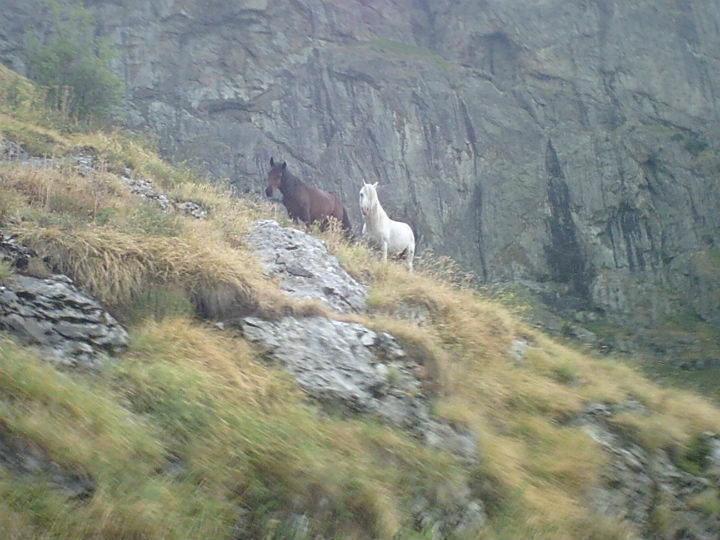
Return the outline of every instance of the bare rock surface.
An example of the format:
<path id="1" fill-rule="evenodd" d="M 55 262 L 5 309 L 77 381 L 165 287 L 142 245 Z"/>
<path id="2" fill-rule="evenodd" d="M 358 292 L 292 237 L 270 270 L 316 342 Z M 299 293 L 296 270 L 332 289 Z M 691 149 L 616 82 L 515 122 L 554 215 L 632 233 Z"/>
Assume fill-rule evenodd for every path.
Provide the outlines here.
<path id="1" fill-rule="evenodd" d="M 39 445 L 18 434 L 13 434 L 0 423 L 0 465 L 11 474 L 20 477 L 24 476 L 39 475 L 53 487 L 70 499 L 84 500 L 92 497 L 96 488 L 96 484 L 92 477 L 85 471 L 78 468 L 71 469 L 61 465 L 52 459 L 46 451 Z"/>
<path id="2" fill-rule="evenodd" d="M 294 297 L 300 299 L 319 299 L 337 312 L 357 312 L 364 308 L 367 297 L 366 289 L 349 275 L 340 265 L 336 257 L 330 254 L 322 241 L 294 228 L 283 227 L 273 220 L 261 220 L 253 223 L 251 232 L 247 238 L 247 242 L 257 253 L 264 271 L 271 276 L 278 277 L 282 289 Z"/>
<path id="3" fill-rule="evenodd" d="M 245 337 L 264 350 L 265 357 L 283 366 L 295 379 L 304 391 L 323 406 L 336 411 L 338 407 L 350 414 L 367 414 L 406 431 L 428 446 L 450 452 L 470 463 L 475 463 L 480 459 L 474 435 L 431 417 L 429 398 L 418 375 L 420 365 L 406 353 L 392 335 L 384 332 L 376 332 L 360 324 L 338 321 L 322 317 L 287 317 L 271 321 L 246 316 L 241 325 Z M 474 534 L 486 524 L 487 518 L 483 501 L 473 497 L 470 489 L 465 486 L 457 492 L 449 495 L 447 508 L 439 508 L 423 498 L 416 500 L 410 509 L 419 529 L 432 531 L 432 538 L 463 537 Z"/>
<path id="4" fill-rule="evenodd" d="M 51 360 L 62 365 L 73 367 L 97 368 L 104 354 L 111 354 L 126 348 L 128 333 L 97 301 L 77 289 L 69 277 L 56 274 L 43 279 L 18 273 L 14 273 L 0 284 L 0 329 L 13 333 L 26 342 L 36 346 Z M 23 270 L 35 253 L 20 245 L 11 237 L 0 232 L 0 259 L 14 269 Z"/>
<path id="5" fill-rule="evenodd" d="M 296 318 L 288 317 L 273 322 L 251 317 L 243 319 L 242 329 L 246 338 L 259 344 L 270 358 L 277 361 L 291 373 L 306 393 L 324 404 L 338 404 L 353 412 L 370 414 L 398 427 L 408 430 L 428 445 L 450 451 L 471 461 L 477 459 L 477 450 L 473 436 L 431 418 L 428 398 L 417 375 L 420 365 L 410 358 L 390 334 L 371 330 L 359 324 L 337 321 L 321 317 Z"/>
<path id="6" fill-rule="evenodd" d="M 627 410 L 643 415 L 643 406 L 636 401 L 613 405 L 593 403 L 587 405 L 582 415 L 573 422 L 587 432 L 590 437 L 604 448 L 609 456 L 609 462 L 602 474 L 603 484 L 591 488 L 590 503 L 606 515 L 623 518 L 632 524 L 639 538 L 655 538 L 661 533 L 667 537 L 691 540 L 712 540 L 720 536 L 720 517 L 715 513 L 703 512 L 693 501 L 704 494 L 717 497 L 718 485 L 706 477 L 689 473 L 678 466 L 666 450 L 661 449 L 651 452 L 630 441 L 611 425 L 609 419 L 614 415 Z M 709 473 L 717 465 L 718 437 L 709 434 Z M 665 512 L 664 531 L 657 531 L 656 512 Z"/>
<path id="7" fill-rule="evenodd" d="M 433 447 L 447 449 L 470 460 L 476 459 L 475 441 L 470 434 L 461 432 L 430 418 L 428 399 L 418 376 L 422 366 L 408 356 L 392 335 L 384 332 L 376 332 L 358 323 L 348 323 L 322 317 L 286 317 L 276 321 L 268 321 L 255 317 L 246 317 L 242 323 L 244 336 L 264 348 L 268 356 L 278 361 L 292 374 L 304 391 L 324 404 L 335 403 L 355 412 L 371 414 L 399 427 L 409 430 Z M 258 253 L 264 269 L 269 275 L 279 277 L 282 289 L 298 299 L 319 298 L 338 312 L 358 311 L 363 308 L 367 294 L 365 288 L 354 280 L 327 250 L 323 242 L 297 229 L 284 227 L 272 220 L 261 220 L 254 223 L 247 241 Z"/>
<path id="8" fill-rule="evenodd" d="M 40 347 L 54 361 L 67 366 L 93 368 L 99 365 L 101 353 L 110 354 L 126 348 L 127 334 L 120 324 L 93 299 L 76 289 L 70 279 L 62 275 L 54 275 L 45 279 L 15 274 L 4 285 L 0 285 L 0 329 L 12 332 L 27 342 Z"/>

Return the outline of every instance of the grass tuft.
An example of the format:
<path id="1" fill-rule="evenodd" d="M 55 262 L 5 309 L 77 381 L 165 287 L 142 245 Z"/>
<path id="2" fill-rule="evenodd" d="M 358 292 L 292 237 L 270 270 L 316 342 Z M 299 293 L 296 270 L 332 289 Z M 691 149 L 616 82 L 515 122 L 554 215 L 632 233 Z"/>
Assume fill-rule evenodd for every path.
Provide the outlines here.
<path id="1" fill-rule="evenodd" d="M 209 244 L 203 236 L 187 235 L 181 238 L 162 236 L 127 234 L 103 227 L 64 231 L 57 228 L 26 227 L 17 230 L 22 241 L 50 260 L 60 272 L 67 274 L 80 283 L 105 305 L 124 311 L 136 300 L 154 286 L 180 287 L 186 290 L 199 312 L 213 318 L 255 311 L 259 300 L 252 284 L 261 282 L 248 254 L 233 250 L 223 253 L 220 246 Z"/>

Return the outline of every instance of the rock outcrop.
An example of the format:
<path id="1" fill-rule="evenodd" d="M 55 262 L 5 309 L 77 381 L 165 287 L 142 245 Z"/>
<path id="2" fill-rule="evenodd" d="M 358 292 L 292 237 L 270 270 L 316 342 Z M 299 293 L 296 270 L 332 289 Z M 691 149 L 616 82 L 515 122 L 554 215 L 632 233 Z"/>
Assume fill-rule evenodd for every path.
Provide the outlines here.
<path id="1" fill-rule="evenodd" d="M 264 320 L 257 317 L 245 317 L 240 324 L 244 337 L 258 346 L 269 361 L 276 362 L 290 373 L 302 389 L 322 407 L 347 413 L 369 415 L 408 432 L 428 446 L 450 452 L 469 463 L 477 463 L 480 459 L 474 434 L 432 418 L 429 397 L 421 379 L 422 366 L 407 354 L 391 334 L 372 330 L 358 323 L 345 322 L 318 316 L 306 317 L 284 317 L 278 320 Z M 256 252 L 266 273 L 279 279 L 282 289 L 296 299 L 318 298 L 337 313 L 358 312 L 364 308 L 367 292 L 339 264 L 321 241 L 297 229 L 279 226 L 273 219 L 253 222 L 247 242 Z M 431 531 L 434 538 L 461 537 L 481 530 L 487 519 L 483 501 L 474 497 L 469 487 L 465 486 L 460 491 L 449 496 L 451 510 L 435 508 L 428 500 L 418 499 L 410 510 L 419 528 Z"/>
<path id="2" fill-rule="evenodd" d="M 304 391 L 325 405 L 339 405 L 352 412 L 370 414 L 401 428 L 408 430 L 429 445 L 451 451 L 470 461 L 475 461 L 478 457 L 474 438 L 468 433 L 463 433 L 431 418 L 429 401 L 418 375 L 422 366 L 407 355 L 390 334 L 375 332 L 359 324 L 342 322 L 320 317 L 298 318 L 287 317 L 277 321 L 269 321 L 248 317 L 241 324 L 246 338 L 260 345 L 268 357 L 278 361 L 290 372 Z"/>
<path id="3" fill-rule="evenodd" d="M 642 414 L 644 409 L 640 403 L 629 402 L 612 406 L 600 403 L 588 404 L 582 416 L 575 420 L 609 455 L 609 462 L 602 476 L 604 482 L 591 490 L 590 501 L 596 508 L 610 516 L 626 520 L 633 524 L 636 534 L 642 537 L 657 537 L 684 538 L 690 540 L 710 540 L 717 537 L 720 527 L 720 519 L 715 512 L 704 512 L 700 503 L 701 497 L 717 498 L 717 487 L 704 476 L 693 475 L 678 467 L 664 449 L 650 452 L 629 441 L 610 425 L 609 419 L 615 414 L 631 411 Z M 717 437 L 709 435 L 707 459 L 711 475 L 713 466 L 717 465 Z"/>
<path id="4" fill-rule="evenodd" d="M 25 341 L 38 347 L 49 360 L 62 365 L 72 367 L 97 368 L 103 356 L 125 349 L 128 336 L 124 329 L 97 301 L 78 290 L 67 276 L 56 274 L 43 279 L 15 272 L 0 284 L 0 330 L 9 331 Z M 12 268 L 23 270 L 28 266 L 29 260 L 36 256 L 33 252 L 19 245 L 10 237 L 0 232 L 0 259 Z"/>
<path id="5" fill-rule="evenodd" d="M 419 375 L 423 367 L 407 355 L 391 334 L 376 332 L 360 324 L 344 322 L 322 317 L 286 317 L 272 322 L 255 317 L 245 317 L 240 325 L 245 337 L 262 348 L 267 357 L 278 362 L 290 372 L 303 390 L 323 404 L 340 405 L 349 411 L 372 415 L 410 432 L 431 446 L 448 450 L 470 461 L 478 459 L 474 437 L 431 418 L 429 402 Z M 253 222 L 247 241 L 254 248 L 267 274 L 279 277 L 282 289 L 296 299 L 319 298 L 337 313 L 358 312 L 364 307 L 367 294 L 364 287 L 355 281 L 329 252 L 323 242 L 297 229 L 279 226 L 273 219 Z"/>
<path id="6" fill-rule="evenodd" d="M 293 228 L 283 227 L 273 220 L 261 220 L 252 224 L 252 231 L 247 238 L 248 244 L 255 249 L 264 271 L 268 275 L 279 279 L 281 288 L 298 299 L 318 299 L 334 310 L 340 312 L 357 312 L 364 308 L 367 297 L 366 289 L 350 276 L 340 265 L 336 257 L 330 254 L 322 241 Z"/>

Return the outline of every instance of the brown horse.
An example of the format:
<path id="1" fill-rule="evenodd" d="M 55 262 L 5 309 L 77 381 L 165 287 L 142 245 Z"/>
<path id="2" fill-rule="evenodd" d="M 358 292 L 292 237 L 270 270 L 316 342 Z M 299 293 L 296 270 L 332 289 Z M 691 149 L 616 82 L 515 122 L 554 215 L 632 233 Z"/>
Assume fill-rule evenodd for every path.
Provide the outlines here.
<path id="1" fill-rule="evenodd" d="M 287 162 L 277 163 L 271 157 L 267 182 L 266 195 L 271 198 L 274 189 L 279 189 L 283 195 L 283 202 L 291 219 L 297 224 L 298 219 L 304 222 L 308 229 L 312 222 L 319 221 L 323 227 L 327 226 L 329 216 L 339 220 L 347 234 L 351 233 L 352 229 L 347 213 L 337 195 L 307 185 L 287 170 Z"/>

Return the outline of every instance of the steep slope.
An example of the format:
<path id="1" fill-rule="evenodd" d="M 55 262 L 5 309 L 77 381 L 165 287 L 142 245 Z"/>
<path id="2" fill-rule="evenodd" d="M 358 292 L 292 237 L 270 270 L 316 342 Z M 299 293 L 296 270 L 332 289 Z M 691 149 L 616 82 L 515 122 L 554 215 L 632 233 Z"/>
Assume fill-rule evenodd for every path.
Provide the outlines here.
<path id="1" fill-rule="evenodd" d="M 97 11 L 100 32 L 110 37 L 120 52 L 116 67 L 128 90 L 127 122 L 134 127 L 149 126 L 160 135 L 164 154 L 193 161 L 220 178 L 226 177 L 243 190 L 259 193 L 270 156 L 281 157 L 302 177 L 341 194 L 357 227 L 361 219 L 354 203 L 360 179 L 379 179 L 383 201 L 392 214 L 413 224 L 420 247 L 447 254 L 488 283 L 522 283 L 554 307 L 631 328 L 681 327 L 694 320 L 695 333 L 720 326 L 717 254 L 720 232 L 718 99 L 720 79 L 720 10 L 715 3 L 662 0 L 569 3 L 555 0 L 531 6 L 519 1 L 462 1 L 385 0 L 374 2 L 201 2 L 187 0 L 162 4 L 85 2 Z M 0 58 L 21 70 L 19 30 L 32 28 L 42 33 L 48 27 L 37 2 L 10 2 L 0 35 Z M 668 352 L 665 360 L 716 360 L 718 342 L 704 342 L 675 350 L 663 331 L 643 337 L 645 348 Z M 625 337 L 605 340 L 605 346 L 628 349 Z"/>
<path id="2" fill-rule="evenodd" d="M 350 244 L 335 230 L 323 238 L 338 260 L 368 291 L 366 306 L 343 315 L 314 300 L 297 300 L 283 292 L 281 283 L 264 275 L 247 238 L 253 220 L 273 214 L 271 207 L 240 199 L 163 162 L 126 133 L 78 133 L 49 124 L 29 83 L 0 67 L 0 229 L 22 247 L 3 251 L 0 280 L 11 288 L 20 274 L 52 279 L 59 270 L 113 313 L 128 330 L 128 346 L 90 370 L 62 368 L 13 333 L 0 331 L 0 526 L 10 537 L 323 538 L 536 538 L 559 537 L 616 538 L 659 537 L 716 538 L 719 531 L 720 415 L 716 407 L 694 395 L 654 385 L 629 368 L 608 358 L 597 359 L 556 343 L 469 287 L 450 261 L 426 257 L 414 275 L 395 264 L 383 265 L 364 245 Z M 359 332 L 358 367 L 368 357 L 359 347 L 384 343 L 382 382 L 369 387 L 367 408 L 314 390 L 291 369 L 286 372 L 277 346 L 255 347 L 238 328 L 248 323 L 271 332 L 286 325 L 312 325 L 314 320 Z M 472 455 L 436 444 L 387 414 L 372 414 L 374 403 L 389 403 L 398 387 L 406 390 L 399 399 L 423 406 L 429 420 L 471 437 Z M 334 363 L 332 333 L 319 335 L 313 329 L 303 331 L 323 347 L 304 366 Z M 191 201 L 208 214 L 183 213 L 184 201 Z M 328 373 L 319 372 L 314 383 L 321 387 Z M 17 99 L 8 107 L 8 88 Z"/>

